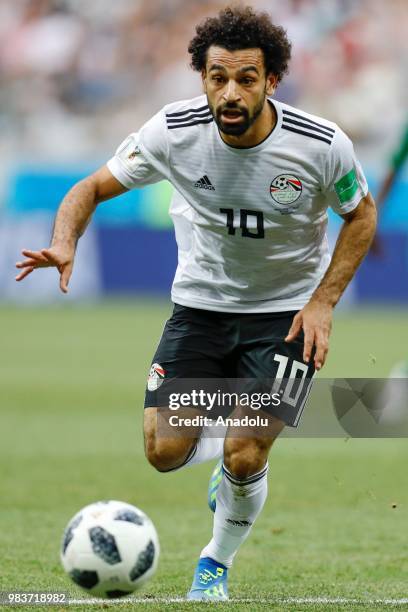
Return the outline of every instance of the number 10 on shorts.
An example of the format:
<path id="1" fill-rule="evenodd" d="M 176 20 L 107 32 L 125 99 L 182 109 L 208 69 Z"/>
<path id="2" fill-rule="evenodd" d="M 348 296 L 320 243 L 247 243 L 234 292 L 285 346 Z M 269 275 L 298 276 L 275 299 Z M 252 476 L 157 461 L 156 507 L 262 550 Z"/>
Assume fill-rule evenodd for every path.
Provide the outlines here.
<path id="1" fill-rule="evenodd" d="M 282 401 L 294 407 L 297 405 L 300 396 L 304 387 L 305 381 L 307 380 L 308 366 L 300 361 L 293 360 L 289 375 L 288 372 L 287 374 L 289 357 L 275 353 L 274 360 L 279 363 L 275 381 L 272 388 L 272 393 L 277 393 L 282 394 Z M 293 394 L 292 392 L 295 381 L 299 383 Z M 301 372 L 301 377 L 297 376 Z M 284 384 L 284 389 L 281 388 Z"/>

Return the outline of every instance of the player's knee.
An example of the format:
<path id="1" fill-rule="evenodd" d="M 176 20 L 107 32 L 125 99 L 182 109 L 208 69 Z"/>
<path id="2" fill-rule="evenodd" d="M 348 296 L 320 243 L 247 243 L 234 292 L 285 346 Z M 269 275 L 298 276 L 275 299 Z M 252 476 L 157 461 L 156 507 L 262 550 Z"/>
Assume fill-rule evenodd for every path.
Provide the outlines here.
<path id="1" fill-rule="evenodd" d="M 150 438 L 146 440 L 145 447 L 145 451 L 146 457 L 151 465 L 157 470 L 161 472 L 168 471 L 182 464 L 182 463 L 185 458 L 184 448 L 180 448 L 178 445 L 174 444 L 174 441 L 164 439 L 162 440 L 153 440 Z"/>
<path id="2" fill-rule="evenodd" d="M 157 430 L 157 409 L 153 408 L 146 408 L 144 416 L 144 445 L 146 458 L 152 466 L 160 472 L 164 472 L 172 469 L 180 464 L 183 458 L 183 449 L 179 440 L 160 437 Z"/>
<path id="3" fill-rule="evenodd" d="M 157 426 L 157 408 L 146 408 L 144 418 L 144 445 L 146 458 L 153 467 L 160 472 L 165 472 L 180 467 L 185 463 L 196 443 L 196 438 L 178 436 L 180 437 L 169 438 L 159 434 Z"/>
<path id="4" fill-rule="evenodd" d="M 237 478 L 243 480 L 257 473 L 263 469 L 266 463 L 270 446 L 270 442 L 259 440 L 227 439 L 224 448 L 224 463 L 226 468 Z"/>
<path id="5" fill-rule="evenodd" d="M 150 464 L 159 472 L 165 472 L 181 466 L 186 459 L 191 449 L 191 444 L 186 440 L 162 438 L 158 437 L 155 432 L 145 432 L 145 455 Z"/>

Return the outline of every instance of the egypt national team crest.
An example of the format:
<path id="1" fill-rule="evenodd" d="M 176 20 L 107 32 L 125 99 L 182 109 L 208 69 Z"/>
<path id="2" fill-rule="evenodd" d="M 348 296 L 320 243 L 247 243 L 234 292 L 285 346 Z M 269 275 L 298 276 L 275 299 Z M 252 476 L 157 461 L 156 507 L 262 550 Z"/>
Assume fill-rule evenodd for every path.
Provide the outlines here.
<path id="1" fill-rule="evenodd" d="M 156 391 L 160 387 L 162 383 L 166 373 L 160 364 L 154 363 L 151 367 L 148 378 L 147 386 L 149 391 Z"/>
<path id="2" fill-rule="evenodd" d="M 272 182 L 270 188 L 271 196 L 274 202 L 274 208 L 283 214 L 291 213 L 299 207 L 300 203 L 299 199 L 302 192 L 302 184 L 299 178 L 293 175 L 287 174 L 280 174 Z"/>

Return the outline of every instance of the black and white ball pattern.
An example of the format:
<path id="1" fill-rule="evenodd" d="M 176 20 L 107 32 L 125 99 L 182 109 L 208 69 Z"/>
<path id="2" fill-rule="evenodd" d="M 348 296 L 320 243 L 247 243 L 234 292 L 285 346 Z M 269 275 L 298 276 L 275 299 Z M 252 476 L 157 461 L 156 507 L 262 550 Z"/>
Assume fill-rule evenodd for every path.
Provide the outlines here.
<path id="1" fill-rule="evenodd" d="M 111 501 L 94 503 L 84 508 L 71 519 L 64 532 L 61 548 L 61 560 L 65 570 L 73 581 L 92 595 L 111 598 L 118 597 L 129 594 L 144 584 L 156 571 L 159 555 L 159 543 L 157 533 L 151 520 L 140 509 L 122 502 Z"/>
<path id="2" fill-rule="evenodd" d="M 288 185 L 288 181 L 286 177 L 279 177 L 275 182 L 275 186 L 280 189 L 285 189 Z"/>

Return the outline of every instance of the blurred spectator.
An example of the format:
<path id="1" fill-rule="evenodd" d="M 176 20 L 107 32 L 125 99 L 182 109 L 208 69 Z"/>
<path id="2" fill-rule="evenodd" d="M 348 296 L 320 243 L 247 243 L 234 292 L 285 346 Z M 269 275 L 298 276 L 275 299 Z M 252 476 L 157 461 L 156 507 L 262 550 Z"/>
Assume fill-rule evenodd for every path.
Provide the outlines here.
<path id="1" fill-rule="evenodd" d="M 201 89 L 199 76 L 188 69 L 187 45 L 194 32 L 194 24 L 227 4 L 218 0 L 115 0 L 94 0 L 0 0 L 0 126 L 2 133 L 0 156 L 63 159 L 99 156 L 101 161 L 124 136 L 167 102 L 200 94 Z M 286 27 L 294 46 L 291 72 L 278 91 L 278 98 L 336 121 L 370 152 L 374 144 L 382 148 L 392 145 L 387 138 L 401 121 L 402 110 L 405 105 L 407 49 L 406 38 L 408 19 L 405 0 L 293 0 L 283 3 L 278 0 L 252 0 L 253 7 L 270 11 L 276 21 Z"/>

